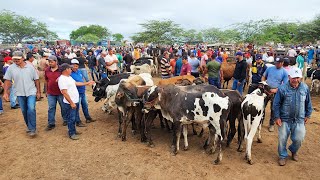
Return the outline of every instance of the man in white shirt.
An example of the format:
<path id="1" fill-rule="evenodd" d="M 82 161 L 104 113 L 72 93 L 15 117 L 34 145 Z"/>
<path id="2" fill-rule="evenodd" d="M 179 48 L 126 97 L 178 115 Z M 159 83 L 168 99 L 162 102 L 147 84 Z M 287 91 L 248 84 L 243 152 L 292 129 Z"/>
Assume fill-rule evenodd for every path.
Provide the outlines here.
<path id="1" fill-rule="evenodd" d="M 293 45 L 289 51 L 288 49 L 287 56 L 292 57 L 293 57 L 297 56 L 297 52 L 292 48 L 294 48 Z"/>
<path id="2" fill-rule="evenodd" d="M 76 111 L 78 105 L 79 107 L 79 94 L 76 86 L 81 86 L 90 85 L 94 84 L 94 81 L 85 82 L 85 83 L 81 82 L 77 82 L 70 76 L 72 71 L 72 69 L 71 71 L 72 66 L 66 63 L 63 63 L 59 68 L 62 73 L 58 80 L 59 89 L 60 89 L 64 97 L 63 102 L 63 108 L 65 109 L 68 126 L 68 132 L 70 139 L 74 140 L 78 140 L 79 138 L 78 136 L 80 133 L 76 131 Z"/>
<path id="3" fill-rule="evenodd" d="M 117 56 L 114 54 L 113 49 L 109 48 L 108 51 L 108 55 L 105 57 L 106 67 L 107 70 L 109 75 L 112 74 L 110 75 L 116 74 L 118 69 L 117 65 L 118 61 Z"/>
<path id="4" fill-rule="evenodd" d="M 67 49 L 65 55 L 65 57 L 69 59 L 73 59 L 77 57 L 75 53 L 72 52 L 72 54 L 70 49 Z"/>

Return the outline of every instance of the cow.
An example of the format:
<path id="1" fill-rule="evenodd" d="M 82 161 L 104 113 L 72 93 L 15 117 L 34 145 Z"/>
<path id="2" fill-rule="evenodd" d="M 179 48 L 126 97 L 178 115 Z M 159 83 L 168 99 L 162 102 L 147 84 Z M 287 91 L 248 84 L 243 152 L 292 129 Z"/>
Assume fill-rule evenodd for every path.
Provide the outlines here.
<path id="1" fill-rule="evenodd" d="M 160 109 L 163 117 L 169 120 L 173 123 L 173 128 L 172 155 L 176 155 L 179 150 L 179 144 L 181 129 L 183 127 L 184 143 L 184 150 L 188 150 L 187 131 L 187 127 L 185 125 L 194 123 L 201 124 L 205 127 L 209 127 L 210 133 L 209 140 L 214 135 L 218 137 L 217 139 L 219 150 L 218 156 L 214 163 L 218 164 L 222 159 L 222 150 L 221 143 L 225 136 L 225 128 L 226 119 L 230 111 L 230 107 L 231 103 L 228 97 L 225 95 L 218 89 L 210 85 L 203 85 L 179 87 L 174 85 L 169 85 L 165 86 L 151 87 L 143 97 L 144 103 L 144 111 L 147 111 L 153 108 Z"/>
<path id="2" fill-rule="evenodd" d="M 245 98 L 241 104 L 241 109 L 244 121 L 244 125 L 245 133 L 244 138 L 246 141 L 246 158 L 249 164 L 253 164 L 253 162 L 251 156 L 251 148 L 253 139 L 258 128 L 258 142 L 261 143 L 262 141 L 260 132 L 265 113 L 265 109 L 266 105 L 267 104 L 270 97 L 270 88 L 266 82 L 261 82 L 258 88 L 250 94 L 246 94 Z"/>
<path id="3" fill-rule="evenodd" d="M 146 73 L 153 74 L 157 74 L 157 69 L 152 58 L 144 57 L 141 58 L 135 61 L 131 67 L 130 66 L 131 73 L 136 74 Z"/>
<path id="4" fill-rule="evenodd" d="M 177 81 L 185 79 L 190 80 L 188 81 L 193 82 L 195 79 L 195 77 L 191 75 L 185 75 L 181 76 L 177 76 L 166 79 L 161 79 L 158 83 L 158 85 L 164 85 L 175 84 Z"/>

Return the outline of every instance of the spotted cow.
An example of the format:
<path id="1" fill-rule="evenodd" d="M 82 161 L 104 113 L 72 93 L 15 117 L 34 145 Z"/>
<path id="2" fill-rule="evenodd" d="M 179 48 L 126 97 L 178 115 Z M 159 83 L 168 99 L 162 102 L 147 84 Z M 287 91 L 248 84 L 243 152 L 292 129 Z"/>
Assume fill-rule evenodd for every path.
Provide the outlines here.
<path id="1" fill-rule="evenodd" d="M 143 98 L 145 102 L 144 105 L 144 111 L 152 108 L 161 109 L 162 116 L 173 123 L 173 131 L 172 154 L 176 155 L 179 150 L 179 144 L 181 129 L 183 127 L 183 135 L 185 136 L 184 143 L 184 149 L 188 149 L 187 133 L 187 129 L 185 125 L 194 123 L 201 124 L 205 127 L 209 127 L 210 139 L 214 136 L 219 138 L 217 139 L 219 150 L 218 156 L 214 163 L 220 163 L 222 159 L 222 152 L 221 143 L 225 136 L 225 127 L 226 119 L 230 111 L 230 107 L 231 103 L 229 98 L 218 89 L 210 85 L 203 85 L 180 87 L 172 85 L 165 86 L 154 86 L 149 89 Z"/>
<path id="2" fill-rule="evenodd" d="M 260 130 L 261 132 L 261 126 L 264 118 L 265 110 L 266 105 L 270 97 L 269 98 L 270 92 L 270 88 L 267 84 L 266 82 L 261 82 L 261 83 L 258 88 L 251 93 L 246 95 L 244 100 L 241 105 L 241 109 L 244 120 L 244 125 L 245 133 L 244 138 L 246 141 L 246 158 L 249 164 L 253 164 L 253 162 L 251 156 L 251 152 L 252 142 L 254 137 L 257 130 L 258 128 L 258 142 L 260 143 L 262 142 L 261 137 Z"/>

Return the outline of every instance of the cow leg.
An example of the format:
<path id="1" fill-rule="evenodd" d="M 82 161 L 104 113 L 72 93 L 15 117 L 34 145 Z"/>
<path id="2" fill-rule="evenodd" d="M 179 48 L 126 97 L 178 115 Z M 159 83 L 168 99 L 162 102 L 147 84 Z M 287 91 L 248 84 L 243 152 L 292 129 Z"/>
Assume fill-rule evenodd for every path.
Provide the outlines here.
<path id="1" fill-rule="evenodd" d="M 197 131 L 196 131 L 194 123 L 192 123 L 193 135 L 197 135 Z"/>
<path id="2" fill-rule="evenodd" d="M 204 128 L 203 127 L 198 135 L 198 137 L 202 137 L 204 132 Z"/>
<path id="3" fill-rule="evenodd" d="M 129 123 L 132 118 L 133 112 L 132 108 L 131 107 L 127 107 L 128 109 L 128 111 L 126 117 L 125 116 L 124 120 L 125 118 L 124 125 L 122 133 L 122 141 L 126 141 L 126 130 Z"/>
<path id="4" fill-rule="evenodd" d="M 153 111 L 151 111 L 147 113 L 147 117 L 145 119 L 145 135 L 147 139 L 148 143 L 148 144 L 150 147 L 154 147 L 154 146 L 151 136 L 151 127 L 154 120 L 157 114 L 157 112 L 152 110 Z"/>
<path id="5" fill-rule="evenodd" d="M 172 150 L 172 155 L 176 155 L 178 150 L 179 150 L 179 143 L 181 131 L 181 123 L 178 121 L 174 121 L 173 126 L 173 135 L 172 148 L 171 146 Z"/>
<path id="6" fill-rule="evenodd" d="M 141 120 L 139 122 L 141 123 L 139 124 L 140 130 L 141 142 L 146 142 L 147 140 L 146 134 L 145 132 L 146 120 L 148 117 L 148 113 L 143 113 Z"/>
<path id="7" fill-rule="evenodd" d="M 261 125 L 262 126 L 261 122 L 260 125 L 258 127 L 258 140 L 257 141 L 258 143 L 262 143 L 261 132 L 261 127 L 262 129 Z"/>
<path id="8" fill-rule="evenodd" d="M 164 118 L 163 118 L 162 114 L 160 110 L 157 110 L 161 124 L 161 128 L 164 128 L 163 123 L 164 120 L 165 126 L 166 128 L 169 133 L 170 133 L 172 128 L 171 129 L 168 123 L 168 120 Z"/>
<path id="9" fill-rule="evenodd" d="M 244 126 L 243 122 L 242 113 L 241 116 L 237 119 L 239 119 L 238 126 L 238 147 L 237 151 L 240 152 L 244 151 L 243 150 L 243 145 L 242 145 L 244 137 Z"/>
<path id="10" fill-rule="evenodd" d="M 219 147 L 219 151 L 217 157 L 217 158 L 214 162 L 215 164 L 219 164 L 222 160 L 223 153 L 222 152 L 222 137 L 221 136 L 217 136 L 217 146 Z"/>
<path id="11" fill-rule="evenodd" d="M 118 108 L 117 107 L 118 113 L 118 121 L 119 123 L 118 136 L 120 139 L 122 132 L 122 128 L 123 116 L 121 110 L 120 112 Z"/>
<path id="12" fill-rule="evenodd" d="M 251 156 L 251 151 L 253 139 L 258 127 L 260 122 L 259 122 L 257 118 L 256 120 L 256 116 L 253 121 L 252 125 L 250 129 L 250 131 L 247 137 L 247 157 L 248 163 L 252 165 L 253 163 Z"/>
<path id="13" fill-rule="evenodd" d="M 163 122 L 164 119 L 160 110 L 156 110 L 159 116 L 160 124 L 162 129 L 166 127 L 165 126 Z"/>
<path id="14" fill-rule="evenodd" d="M 135 116 L 134 114 L 133 116 L 133 112 L 131 118 L 132 127 L 132 131 L 131 131 L 134 136 L 136 133 L 137 127 L 136 120 L 137 120 Z"/>
<path id="15" fill-rule="evenodd" d="M 184 151 L 187 151 L 188 149 L 188 137 L 187 139 L 188 133 L 188 125 L 183 125 L 183 129 L 184 143 Z"/>
<path id="16" fill-rule="evenodd" d="M 231 115 L 230 114 L 229 124 L 230 128 L 229 126 L 228 134 L 227 143 L 227 147 L 229 147 L 233 139 L 236 132 L 235 122 L 235 118 Z"/>

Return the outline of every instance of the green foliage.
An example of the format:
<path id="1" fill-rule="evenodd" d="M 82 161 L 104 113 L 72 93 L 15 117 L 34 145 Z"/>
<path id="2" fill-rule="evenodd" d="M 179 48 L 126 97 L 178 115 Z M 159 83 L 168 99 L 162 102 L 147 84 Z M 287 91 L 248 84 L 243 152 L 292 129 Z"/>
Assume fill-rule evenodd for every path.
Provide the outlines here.
<path id="1" fill-rule="evenodd" d="M 118 33 L 116 33 L 112 35 L 114 41 L 121 42 L 122 42 L 124 38 L 122 34 Z"/>
<path id="2" fill-rule="evenodd" d="M 90 25 L 88 26 L 82 26 L 79 28 L 71 32 L 70 37 L 71 40 L 75 40 L 79 38 L 81 39 L 84 36 L 88 34 L 90 34 L 94 35 L 100 39 L 105 39 L 109 37 L 110 37 L 111 33 L 106 27 L 103 27 L 99 25 Z"/>
<path id="3" fill-rule="evenodd" d="M 47 25 L 45 23 L 39 22 L 32 18 L 19 15 L 18 15 L 13 12 L 5 10 L 4 10 L 0 12 L 0 39 L 3 41 L 9 42 L 16 43 L 20 42 L 25 39 L 30 39 L 43 38 L 50 41 L 58 39 L 58 37 L 56 33 L 49 30 L 48 29 Z"/>
<path id="4" fill-rule="evenodd" d="M 82 36 L 77 38 L 76 41 L 79 42 L 83 42 L 85 43 L 90 42 L 97 43 L 100 39 L 100 38 L 93 34 L 89 33 L 87 34 L 86 34 Z"/>
<path id="5" fill-rule="evenodd" d="M 224 30 L 224 31 L 217 28 L 208 28 L 210 29 L 205 29 L 203 32 L 203 34 L 205 42 L 212 43 L 218 43 L 216 42 L 225 43 L 235 43 L 239 41 L 241 37 L 240 38 L 240 34 L 237 30 L 231 29 Z"/>
<path id="6" fill-rule="evenodd" d="M 145 42 L 149 43 L 151 42 L 157 44 L 172 44 L 178 41 L 179 41 L 180 35 L 182 33 L 182 29 L 179 24 L 175 24 L 173 21 L 169 20 L 160 21 L 158 20 L 150 20 L 145 23 L 139 24 L 142 26 L 143 30 L 142 32 L 139 32 L 135 34 L 135 35 L 131 37 L 134 42 Z"/>

